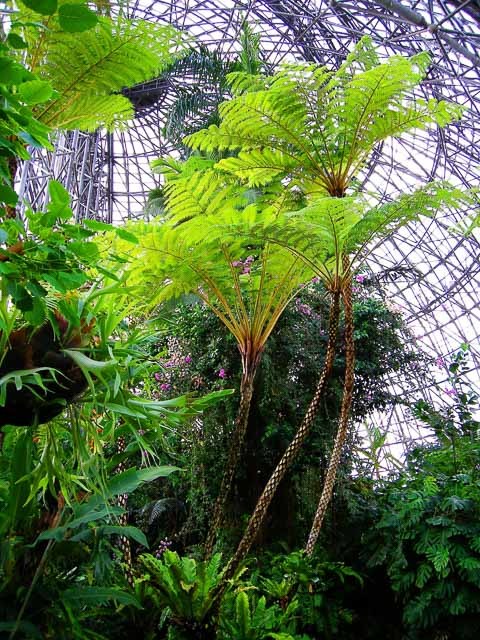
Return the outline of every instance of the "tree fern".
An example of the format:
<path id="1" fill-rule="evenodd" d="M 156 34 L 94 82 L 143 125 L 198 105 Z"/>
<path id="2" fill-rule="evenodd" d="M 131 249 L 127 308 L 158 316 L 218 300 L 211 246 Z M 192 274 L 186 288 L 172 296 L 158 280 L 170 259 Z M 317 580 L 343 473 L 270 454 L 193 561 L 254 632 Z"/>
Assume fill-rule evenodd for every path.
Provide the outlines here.
<path id="1" fill-rule="evenodd" d="M 29 45 L 26 64 L 41 77 L 49 80 L 57 93 L 48 103 L 38 108 L 36 117 L 53 128 L 78 128 L 90 131 L 102 126 L 111 129 L 124 123 L 133 116 L 133 107 L 128 99 L 120 95 L 122 89 L 150 79 L 158 75 L 164 67 L 183 51 L 186 45 L 186 37 L 170 26 L 160 26 L 144 21 L 99 17 L 96 27 L 80 34 L 66 32 L 61 29 L 55 16 L 49 16 L 43 20 L 40 31 L 36 26 L 25 26 L 24 31 L 25 39 Z M 32 11 L 22 10 L 19 17 L 26 23 L 38 21 L 39 16 Z"/>
<path id="2" fill-rule="evenodd" d="M 429 64 L 429 56 L 423 53 L 408 59 L 395 55 L 380 65 L 368 38 L 364 38 L 353 53 L 335 74 L 312 64 L 298 63 L 285 66 L 275 75 L 255 84 L 245 92 L 220 106 L 221 124 L 189 136 L 185 141 L 192 147 L 203 151 L 228 150 L 240 152 L 235 158 L 226 158 L 219 163 L 219 167 L 244 179 L 255 180 L 255 170 L 259 171 L 262 180 L 267 180 L 266 166 L 272 178 L 279 176 L 289 179 L 307 192 L 322 191 L 334 196 L 345 194 L 352 178 L 364 165 L 375 146 L 383 139 L 433 124 L 444 125 L 460 117 L 461 107 L 443 101 L 411 99 L 412 90 L 422 81 Z M 231 78 L 237 91 L 242 78 L 237 75 Z"/>

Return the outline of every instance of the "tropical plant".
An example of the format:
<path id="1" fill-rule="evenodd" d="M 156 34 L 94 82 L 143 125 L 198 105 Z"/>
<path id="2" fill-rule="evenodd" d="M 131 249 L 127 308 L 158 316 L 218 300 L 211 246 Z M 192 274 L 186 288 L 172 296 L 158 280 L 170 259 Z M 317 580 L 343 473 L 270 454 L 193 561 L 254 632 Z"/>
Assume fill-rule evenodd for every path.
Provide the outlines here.
<path id="1" fill-rule="evenodd" d="M 277 603 L 267 607 L 265 596 L 257 597 L 247 590 L 240 589 L 233 598 L 228 598 L 220 613 L 219 622 L 219 631 L 217 638 L 227 640 L 231 638 L 238 640 L 264 640 L 268 639 L 283 640 L 293 640 L 299 636 L 292 636 L 295 625 L 295 614 L 298 607 L 298 602 L 294 600 L 283 610 Z"/>
<path id="2" fill-rule="evenodd" d="M 419 470 L 417 463 L 400 476 L 398 481 L 385 487 L 380 495 L 381 517 L 371 532 L 365 535 L 364 555 L 371 566 L 384 566 L 392 587 L 403 607 L 403 623 L 409 638 L 437 638 L 439 633 L 461 639 L 476 638 L 476 624 L 479 614 L 478 594 L 480 569 L 479 524 L 480 484 L 476 473 L 446 474 L 441 471 L 433 472 L 439 457 L 437 452 L 432 456 L 426 451 L 423 456 L 425 467 Z"/>
<path id="3" fill-rule="evenodd" d="M 198 562 L 191 558 L 181 557 L 175 552 L 166 549 L 159 560 L 148 553 L 139 557 L 147 572 L 141 579 L 138 586 L 139 591 L 147 601 L 151 599 L 155 608 L 166 607 L 161 616 L 161 625 L 168 619 L 171 625 L 168 637 L 173 640 L 185 638 L 212 639 L 216 623 L 216 591 L 223 575 L 221 564 L 221 554 L 215 554 L 207 561 Z"/>
<path id="4" fill-rule="evenodd" d="M 328 337 L 325 332 L 328 316 L 328 295 L 319 282 L 311 282 L 286 308 L 265 346 L 259 371 L 256 377 L 242 463 L 235 475 L 235 488 L 229 499 L 222 540 L 235 545 L 243 525 L 240 517 L 252 510 L 265 484 L 298 427 L 298 416 L 313 395 L 317 378 L 322 368 Z M 241 368 L 239 354 L 234 340 L 218 319 L 199 302 L 190 301 L 185 304 L 165 307 L 157 321 L 162 333 L 156 348 L 161 355 L 157 386 L 164 398 L 196 390 L 202 393 L 219 388 L 238 386 Z M 341 398 L 344 363 L 343 349 L 338 348 L 329 386 L 315 420 L 308 446 L 299 455 L 289 477 L 285 479 L 270 508 L 268 522 L 264 523 L 259 541 L 262 546 L 276 540 L 298 547 L 307 533 L 304 529 L 315 512 L 314 497 L 320 483 L 318 468 L 325 469 L 328 461 L 328 447 L 334 436 Z M 371 411 L 396 401 L 384 382 L 388 371 L 403 371 L 407 377 L 410 365 L 417 373 L 422 364 L 402 340 L 402 319 L 381 302 L 372 286 L 356 282 L 354 297 L 355 332 L 357 353 L 355 369 L 356 383 L 353 410 L 359 419 Z M 209 507 L 225 462 L 218 452 L 229 448 L 229 426 L 235 414 L 237 400 L 232 396 L 203 415 L 196 428 L 187 423 L 168 436 L 171 448 L 179 457 L 176 463 L 190 471 L 182 476 L 172 495 L 185 503 L 189 520 L 182 525 L 181 539 L 185 545 L 199 541 L 209 523 Z M 356 444 L 353 433 L 342 456 L 343 478 L 351 472 L 352 453 Z M 343 321 L 338 332 L 343 337 Z"/>
<path id="5" fill-rule="evenodd" d="M 207 556 L 211 553 L 239 457 L 246 430 L 255 376 L 265 344 L 287 304 L 312 276 L 310 268 L 300 259 L 276 243 L 257 241 L 250 230 L 274 220 L 283 204 L 283 193 L 278 197 L 273 188 L 266 198 L 249 203 L 249 193 L 235 183 L 224 179 L 223 175 L 211 170 L 212 161 L 193 157 L 183 164 L 170 159 L 156 162 L 154 167 L 163 169 L 167 181 L 165 189 L 168 219 L 147 224 L 139 223 L 128 226 L 139 238 L 139 244 L 121 247 L 116 241 L 116 252 L 124 251 L 135 260 L 130 269 L 128 284 L 140 291 L 147 307 L 151 308 L 162 301 L 193 292 L 214 312 L 236 339 L 242 362 L 242 377 L 240 387 L 240 401 L 228 457 L 206 544 Z"/>
<path id="6" fill-rule="evenodd" d="M 424 215 L 433 215 L 439 207 L 459 205 L 463 195 L 443 184 L 431 184 L 409 195 L 404 195 L 386 204 L 372 205 L 372 194 L 361 196 L 355 181 L 380 141 L 431 124 L 445 125 L 461 116 L 461 108 L 443 101 L 406 100 L 408 96 L 421 81 L 429 65 L 429 56 L 423 53 L 409 59 L 393 56 L 381 65 L 369 39 L 363 38 L 336 73 L 311 64 L 289 64 L 272 77 L 249 76 L 245 74 L 232 74 L 231 81 L 236 97 L 220 106 L 221 123 L 189 136 L 185 142 L 202 152 L 231 151 L 237 155 L 218 161 L 217 169 L 230 173 L 251 187 L 265 187 L 280 179 L 286 190 L 299 191 L 306 200 L 306 205 L 283 218 L 279 216 L 264 237 L 287 248 L 305 260 L 322 280 L 332 296 L 329 349 L 333 354 L 340 298 L 344 307 L 346 361 L 344 393 L 338 431 L 318 508 L 306 548 L 312 553 L 332 492 L 341 452 L 347 433 L 354 380 L 354 353 L 351 288 L 353 274 L 377 242 L 399 227 Z M 323 374 L 315 395 L 296 436 L 272 476 L 256 507 L 232 564 L 232 570 L 249 549 L 277 487 L 308 434 L 325 384 Z"/>
<path id="7" fill-rule="evenodd" d="M 98 581 L 104 581 L 112 562 L 112 548 L 108 541 L 110 537 L 119 535 L 131 537 L 147 548 L 148 543 L 141 531 L 133 527 L 121 527 L 115 521 L 124 511 L 120 508 L 112 505 L 118 495 L 132 492 L 143 483 L 167 476 L 177 469 L 173 467 L 153 467 L 146 469 L 131 469 L 107 481 L 103 492 L 89 495 L 85 493 L 76 502 L 69 505 L 59 493 L 57 505 L 44 521 L 45 529 L 35 536 L 33 543 L 27 547 L 27 541 L 39 526 L 38 506 L 32 503 L 28 495 L 30 488 L 24 477 L 16 480 L 20 463 L 19 454 L 25 452 L 25 445 L 31 444 L 31 439 L 26 432 L 16 442 L 12 457 L 8 491 L 2 492 L 1 497 L 4 507 L 1 528 L 4 541 L 0 575 L 2 579 L 0 603 L 2 616 L 2 629 L 11 631 L 11 639 L 15 636 L 26 614 L 31 624 L 46 624 L 44 608 L 48 610 L 48 596 L 59 599 L 60 606 L 67 611 L 74 602 L 80 603 L 95 595 L 97 604 L 103 601 L 114 600 L 139 606 L 136 600 L 120 589 L 108 586 L 104 588 L 85 586 L 83 572 L 89 563 Z M 49 578 L 44 576 L 48 565 L 50 572 L 58 565 L 63 565 L 63 570 L 69 574 L 69 588 L 62 590 L 63 580 L 50 592 Z M 31 602 L 46 585 L 49 593 L 43 594 L 41 607 Z M 16 594 L 23 593 L 17 607 L 11 606 Z M 23 462 L 23 471 L 30 462 L 30 456 Z M 27 510 L 22 514 L 23 501 L 27 501 Z M 20 530 L 27 540 L 18 539 Z M 25 526 L 25 521 L 30 518 L 30 529 Z M 91 552 L 91 557 L 84 551 L 88 548 Z"/>
<path id="8" fill-rule="evenodd" d="M 124 89 L 157 76 L 172 60 L 183 52 L 187 42 L 185 35 L 169 26 L 161 26 L 142 20 L 128 20 L 122 13 L 116 18 L 96 14 L 88 9 L 83 1 L 76 0 L 72 2 L 23 3 L 16 14 L 11 33 L 23 38 L 26 48 L 25 62 L 28 69 L 41 78 L 29 89 L 43 96 L 48 93 L 48 102 L 34 109 L 37 119 L 55 129 L 80 129 L 92 131 L 100 127 L 111 129 L 125 124 L 133 115 L 133 107 L 129 99 L 119 93 Z M 64 20 L 67 10 L 71 20 Z M 83 13 L 89 11 L 88 19 Z"/>

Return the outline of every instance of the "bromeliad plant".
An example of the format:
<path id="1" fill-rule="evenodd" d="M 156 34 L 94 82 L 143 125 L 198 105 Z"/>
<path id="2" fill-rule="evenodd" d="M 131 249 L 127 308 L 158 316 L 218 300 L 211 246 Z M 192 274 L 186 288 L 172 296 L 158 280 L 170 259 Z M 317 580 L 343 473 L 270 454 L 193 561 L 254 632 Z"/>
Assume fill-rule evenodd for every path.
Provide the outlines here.
<path id="1" fill-rule="evenodd" d="M 255 238 L 253 230 L 275 220 L 287 197 L 293 201 L 288 192 L 284 194 L 274 189 L 265 197 L 249 203 L 256 196 L 211 169 L 212 161 L 192 158 L 183 164 L 172 160 L 155 162 L 156 168 L 162 169 L 166 178 L 166 221 L 131 226 L 139 239 L 138 245 L 122 246 L 134 260 L 128 282 L 143 292 L 150 308 L 165 300 L 190 293 L 196 294 L 218 317 L 235 338 L 242 359 L 242 377 L 240 387 L 240 401 L 229 453 L 206 544 L 207 556 L 211 554 L 235 471 L 238 463 L 247 425 L 254 380 L 265 344 L 287 304 L 313 275 L 311 268 L 302 260 L 276 243 Z M 117 251 L 123 250 L 117 243 Z"/>
<path id="2" fill-rule="evenodd" d="M 326 365 L 315 395 L 296 436 L 274 472 L 259 501 L 231 565 L 232 571 L 249 550 L 275 491 L 310 430 L 333 356 L 340 299 L 344 308 L 346 363 L 344 393 L 338 431 L 317 512 L 307 546 L 308 554 L 312 551 L 331 496 L 342 449 L 347 433 L 354 380 L 354 353 L 351 284 L 354 271 L 362 264 L 376 242 L 380 242 L 394 230 L 425 215 L 432 216 L 441 206 L 457 206 L 465 196 L 447 185 L 434 183 L 386 204 L 375 204 L 375 195 L 362 196 L 358 189 L 358 179 L 380 141 L 429 125 L 443 126 L 460 117 L 462 109 L 446 101 L 411 99 L 411 94 L 427 72 L 430 60 L 425 52 L 409 59 L 395 56 L 380 64 L 369 40 L 364 37 L 336 73 L 311 64 L 290 64 L 271 77 L 232 74 L 231 81 L 236 97 L 220 106 L 221 123 L 189 136 L 186 141 L 195 149 L 208 153 L 221 151 L 236 154 L 218 161 L 217 169 L 231 174 L 253 188 L 265 188 L 280 182 L 285 191 L 299 194 L 304 201 L 293 213 L 279 216 L 263 237 L 270 242 L 277 243 L 303 259 L 323 281 L 332 298 Z"/>

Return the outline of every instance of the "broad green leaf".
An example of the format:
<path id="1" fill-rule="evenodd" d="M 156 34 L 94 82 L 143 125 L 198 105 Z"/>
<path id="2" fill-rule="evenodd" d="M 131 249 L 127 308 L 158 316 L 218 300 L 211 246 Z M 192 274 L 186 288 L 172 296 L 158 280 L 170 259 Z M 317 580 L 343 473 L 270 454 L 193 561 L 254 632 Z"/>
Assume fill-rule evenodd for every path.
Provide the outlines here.
<path id="1" fill-rule="evenodd" d="M 94 11 L 90 10 L 87 6 L 79 4 L 68 3 L 60 6 L 58 12 L 60 26 L 67 32 L 82 32 L 93 28 L 98 22 L 98 18 Z"/>
<path id="2" fill-rule="evenodd" d="M 91 219 L 84 219 L 83 222 L 84 226 L 93 231 L 112 231 L 113 227 L 111 224 L 106 223 Z"/>
<path id="3" fill-rule="evenodd" d="M 14 49 L 26 49 L 28 46 L 26 42 L 16 33 L 14 32 L 10 32 L 7 37 L 7 44 Z"/>
<path id="4" fill-rule="evenodd" d="M 52 203 L 65 206 L 70 204 L 70 196 L 68 192 L 62 184 L 56 180 L 50 180 L 48 187 L 49 193 Z"/>
<path id="5" fill-rule="evenodd" d="M 112 496 L 120 495 L 126 493 L 130 493 L 143 483 L 152 481 L 160 477 L 167 477 L 172 473 L 179 470 L 177 467 L 169 466 L 161 466 L 157 467 L 152 467 L 138 470 L 134 468 L 129 469 L 117 475 L 108 482 L 108 493 Z"/>
<path id="6" fill-rule="evenodd" d="M 114 228 L 115 233 L 119 236 L 118 237 L 122 239 L 132 243 L 137 244 L 139 243 L 139 240 L 137 236 L 123 228 Z"/>
<path id="7" fill-rule="evenodd" d="M 143 532 L 139 528 L 132 526 L 125 526 L 106 525 L 99 527 L 98 534 L 114 535 L 123 536 L 130 538 L 134 540 L 143 546 L 149 548 L 148 540 Z"/>
<path id="8" fill-rule="evenodd" d="M 15 205 L 18 200 L 18 196 L 12 187 L 8 185 L 0 184 L 0 202 L 10 205 Z"/>
<path id="9" fill-rule="evenodd" d="M 65 349 L 62 351 L 70 357 L 71 357 L 78 366 L 92 372 L 103 370 L 111 367 L 118 363 L 115 359 L 107 361 L 98 361 L 94 360 L 86 355 L 80 351 L 69 349 Z"/>
<path id="10" fill-rule="evenodd" d="M 52 15 L 56 12 L 58 4 L 58 0 L 22 0 L 22 3 L 28 8 L 40 14 L 45 15 Z"/>
<path id="11" fill-rule="evenodd" d="M 49 100 L 52 96 L 53 90 L 49 82 L 40 80 L 33 80 L 22 83 L 19 87 L 18 91 L 19 95 L 24 102 L 30 105 L 40 104 Z"/>
<path id="12" fill-rule="evenodd" d="M 115 587 L 105 587 L 86 586 L 82 587 L 72 587 L 62 592 L 61 597 L 62 601 L 71 605 L 75 604 L 79 606 L 87 604 L 98 606 L 110 601 L 120 604 L 133 606 L 140 609 L 142 608 L 140 603 L 132 594 L 122 591 Z"/>

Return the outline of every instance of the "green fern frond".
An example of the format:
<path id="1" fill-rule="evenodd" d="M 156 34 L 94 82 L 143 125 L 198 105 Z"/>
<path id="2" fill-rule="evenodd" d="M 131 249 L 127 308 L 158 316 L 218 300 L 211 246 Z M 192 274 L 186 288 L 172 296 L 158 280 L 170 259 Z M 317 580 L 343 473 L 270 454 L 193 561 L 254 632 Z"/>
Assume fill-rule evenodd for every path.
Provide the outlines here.
<path id="1" fill-rule="evenodd" d="M 237 74 L 229 78 L 236 88 L 245 88 L 246 92 L 219 106 L 221 123 L 187 137 L 185 143 L 203 152 L 236 151 L 239 157 L 221 160 L 218 166 L 251 185 L 265 184 L 269 179 L 288 178 L 304 191 L 326 192 L 333 196 L 344 195 L 352 179 L 365 164 L 376 145 L 387 138 L 435 124 L 443 126 L 461 117 L 461 107 L 442 101 L 412 100 L 411 96 L 425 74 L 429 64 L 429 57 L 425 52 L 408 59 L 395 55 L 380 65 L 369 40 L 364 38 L 335 74 L 318 65 L 296 63 L 285 66 L 272 77 L 253 80 L 254 90 L 248 90 L 248 77 Z"/>
<path id="2" fill-rule="evenodd" d="M 26 28 L 26 38 L 29 45 L 27 63 L 37 74 L 49 80 L 58 93 L 52 100 L 38 109 L 37 116 L 41 121 L 55 128 L 69 128 L 80 127 L 92 131 L 95 116 L 99 117 L 99 125 L 112 128 L 126 122 L 132 116 L 132 108 L 127 99 L 117 95 L 122 89 L 156 77 L 162 69 L 186 48 L 186 37 L 171 27 L 160 26 L 144 21 L 132 21 L 125 19 L 100 18 L 96 27 L 80 34 L 65 32 L 58 27 L 55 18 L 49 17 L 47 27 L 39 35 L 35 28 Z M 24 10 L 21 17 L 26 20 L 29 12 Z M 82 119 L 81 110 L 85 110 Z"/>

